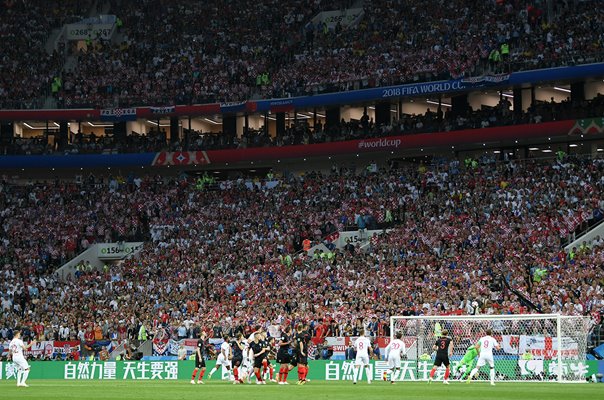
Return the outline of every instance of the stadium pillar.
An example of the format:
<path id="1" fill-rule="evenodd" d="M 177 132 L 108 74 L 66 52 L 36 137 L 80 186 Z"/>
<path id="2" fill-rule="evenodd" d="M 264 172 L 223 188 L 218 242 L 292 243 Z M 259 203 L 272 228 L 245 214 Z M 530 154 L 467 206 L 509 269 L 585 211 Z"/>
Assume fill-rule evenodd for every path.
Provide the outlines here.
<path id="1" fill-rule="evenodd" d="M 69 139 L 68 132 L 69 134 L 68 124 L 66 121 L 62 121 L 59 126 L 59 130 L 58 143 L 55 144 L 55 147 L 60 151 L 62 151 L 66 146 L 68 142 L 68 137 Z M 57 140 L 56 136 L 54 140 Z"/>
<path id="2" fill-rule="evenodd" d="M 286 129 L 285 120 L 285 113 L 283 112 L 280 112 L 276 113 L 276 133 L 277 137 L 282 137 L 285 133 Z"/>
<path id="3" fill-rule="evenodd" d="M 223 134 L 227 135 L 227 137 L 235 137 L 237 132 L 236 116 L 233 115 L 223 116 Z"/>
<path id="4" fill-rule="evenodd" d="M 522 89 L 520 88 L 517 88 L 513 89 L 513 101 L 514 115 L 519 116 L 522 114 L 523 104 L 522 93 Z"/>
<path id="5" fill-rule="evenodd" d="M 191 116 L 188 116 L 188 130 L 186 130 L 184 135 L 185 149 L 188 150 L 190 145 L 191 132 L 191 128 L 192 120 Z"/>
<path id="6" fill-rule="evenodd" d="M 317 125 L 317 111 L 316 106 L 313 110 L 313 128 L 314 130 Z"/>
<path id="7" fill-rule="evenodd" d="M 124 142 L 127 134 L 127 131 L 126 122 L 115 122 L 113 126 L 113 132 L 115 141 L 119 143 Z"/>
<path id="8" fill-rule="evenodd" d="M 248 134 L 249 130 L 249 115 L 246 113 L 244 116 L 244 129 L 243 133 L 246 135 Z"/>
<path id="9" fill-rule="evenodd" d="M 326 109 L 326 128 L 330 128 L 337 127 L 340 122 L 340 108 L 338 107 L 333 107 Z"/>
<path id="10" fill-rule="evenodd" d="M 469 105 L 468 100 L 468 94 L 463 94 L 461 95 L 453 96 L 451 99 L 452 104 L 451 111 L 453 117 L 461 116 L 465 116 L 467 113 Z"/>
<path id="11" fill-rule="evenodd" d="M 388 125 L 391 121 L 390 102 L 377 102 L 375 105 L 375 122 L 376 126 L 384 125 Z"/>
<path id="12" fill-rule="evenodd" d="M 583 81 L 579 82 L 571 83 L 570 87 L 571 91 L 570 95 L 572 103 L 577 103 L 581 102 L 585 100 L 585 83 L 586 82 Z"/>
<path id="13" fill-rule="evenodd" d="M 171 117 L 170 120 L 170 142 L 172 143 L 176 142 L 180 140 L 179 121 L 180 120 L 176 117 Z"/>
<path id="14" fill-rule="evenodd" d="M 5 145 L 10 144 L 11 144 L 14 138 L 14 123 L 12 122 L 4 122 L 0 124 L 0 143 Z"/>

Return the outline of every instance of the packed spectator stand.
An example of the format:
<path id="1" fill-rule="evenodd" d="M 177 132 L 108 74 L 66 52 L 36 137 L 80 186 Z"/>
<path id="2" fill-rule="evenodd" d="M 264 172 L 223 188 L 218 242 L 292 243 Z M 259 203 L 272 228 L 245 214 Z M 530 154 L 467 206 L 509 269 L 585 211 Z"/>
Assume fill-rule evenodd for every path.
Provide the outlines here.
<path id="1" fill-rule="evenodd" d="M 79 184 L 58 182 L 22 187 L 4 181 L 0 189 L 1 221 L 0 339 L 9 338 L 14 326 L 26 326 L 28 338 L 83 339 L 88 330 L 105 339 L 129 339 L 136 343 L 141 324 L 151 337 L 160 332 L 174 338 L 195 336 L 201 328 L 215 336 L 225 332 L 249 332 L 258 325 L 288 324 L 303 321 L 328 324 L 330 333 L 352 336 L 368 325 L 375 336 L 388 334 L 388 316 L 406 314 L 530 313 L 529 301 L 540 311 L 592 316 L 597 323 L 604 306 L 604 247 L 600 237 L 567 253 L 561 248 L 562 239 L 586 222 L 603 219 L 604 161 L 566 158 L 547 161 L 511 160 L 501 163 L 488 159 L 466 165 L 458 160 L 436 160 L 430 165 L 406 165 L 374 172 L 334 166 L 332 172 L 276 177 L 280 184 L 270 189 L 261 182 L 239 180 L 223 181 L 213 190 L 201 189 L 185 176 L 178 178 L 116 176 L 103 180 L 90 177 Z M 138 256 L 98 271 L 80 267 L 75 277 L 54 276 L 52 271 L 92 242 L 145 238 L 148 242 Z M 305 237 L 317 244 L 350 225 L 366 228 L 390 228 L 363 249 L 353 245 L 329 253 L 308 255 L 300 251 Z M 492 285 L 501 277 L 524 298 Z"/>
<path id="2" fill-rule="evenodd" d="M 238 101 L 261 97 L 279 97 L 380 86 L 402 83 L 595 62 L 602 60 L 604 11 L 597 0 L 554 2 L 550 10 L 543 1 L 507 0 L 477 2 L 466 0 L 441 1 L 394 0 L 372 1 L 295 1 L 285 4 L 275 0 L 250 2 L 144 0 L 137 2 L 118 0 L 94 3 L 98 6 L 108 3 L 108 12 L 120 18 L 118 40 L 108 41 L 92 38 L 86 49 L 75 50 L 68 46 L 48 56 L 43 48 L 51 30 L 94 12 L 91 1 L 71 1 L 5 0 L 1 12 L 3 37 L 15 39 L 2 41 L 1 108 L 36 108 L 48 93 L 54 77 L 61 78 L 62 85 L 54 93 L 60 107 L 151 105 Z M 361 7 L 365 13 L 358 24 L 328 26 L 312 23 L 312 18 L 322 11 L 343 9 Z M 73 71 L 63 70 L 63 61 L 66 55 L 76 55 L 78 60 Z M 50 18 L 45 10 L 54 10 Z"/>
<path id="3" fill-rule="evenodd" d="M 63 64 L 62 55 L 57 52 L 49 54 L 45 51 L 45 44 L 53 28 L 60 28 L 63 24 L 82 19 L 93 2 L 89 0 L 63 0 L 59 1 L 27 0 L 5 0 L 0 3 L 0 31 L 2 38 L 0 42 L 0 108 L 4 109 L 17 108 L 42 108 L 44 104 L 43 98 L 50 94 L 50 86 L 54 77 L 60 75 Z"/>
<path id="4" fill-rule="evenodd" d="M 373 172 L 335 166 L 331 172 L 280 176 L 274 189 L 242 179 L 223 182 L 212 190 L 200 190 L 186 174 L 178 178 L 128 175 L 103 179 L 90 175 L 78 183 L 58 181 L 22 186 L 3 178 L 0 189 L 0 341 L 12 338 L 12 329 L 23 325 L 25 339 L 84 340 L 92 330 L 94 338 L 138 341 L 142 325 L 151 335 L 164 334 L 174 338 L 195 337 L 202 328 L 216 338 L 222 333 L 249 332 L 256 327 L 308 321 L 324 335 L 355 336 L 368 327 L 375 336 L 387 335 L 389 315 L 504 313 L 549 312 L 591 316 L 599 324 L 604 307 L 604 244 L 600 238 L 565 253 L 561 245 L 570 233 L 603 218 L 604 161 L 565 157 L 547 161 L 484 158 L 477 164 L 435 159 L 431 165 L 402 165 Z M 595 0 L 554 2 L 554 8 L 546 13 L 543 2 L 523 1 L 416 0 L 253 2 L 212 1 L 109 0 L 109 11 L 120 18 L 119 42 L 107 42 L 93 38 L 86 49 L 46 53 L 44 46 L 52 30 L 90 15 L 93 1 L 6 0 L 0 9 L 2 40 L 0 44 L 0 108 L 40 108 L 57 76 L 63 84 L 53 94 L 60 107 L 184 104 L 299 95 L 602 61 L 604 9 Z M 160 130 L 146 136 L 128 135 L 125 142 L 77 134 L 66 148 L 50 147 L 46 140 L 18 139 L 2 150 L 4 154 L 143 152 L 277 146 L 549 121 L 602 115 L 604 102 L 601 95 L 587 102 L 535 103 L 525 112 L 512 112 L 505 97 L 497 107 L 454 116 L 443 110 L 405 117 L 381 127 L 368 120 L 342 121 L 338 127 L 289 127 L 285 134 L 272 138 L 264 131 L 247 131 L 239 138 L 188 132 L 189 141 L 168 143 Z M 143 239 L 147 244 L 138 256 L 95 271 L 82 264 L 74 278 L 54 275 L 55 270 L 93 243 Z M 329 28 L 308 23 L 317 12 L 361 6 L 365 13 L 357 26 Z M 326 239 L 349 227 L 389 229 L 362 249 L 351 244 L 338 251 Z M 330 246 L 330 253 L 307 255 L 301 249 L 304 238 Z M 78 57 L 74 70 L 62 69 L 66 55 Z M 514 291 L 498 285 L 503 280 Z"/>
<path id="5" fill-rule="evenodd" d="M 246 100 L 255 96 L 270 98 L 372 87 L 400 83 L 466 76 L 488 72 L 499 72 L 592 62 L 602 57 L 602 34 L 603 10 L 592 1 L 557 8 L 550 22 L 545 16 L 545 10 L 532 6 L 533 1 L 477 2 L 467 0 L 420 2 L 414 0 L 355 2 L 355 6 L 363 6 L 365 15 L 359 25 L 347 28 L 337 25 L 333 31 L 310 21 L 320 11 L 345 8 L 354 5 L 349 1 L 290 1 L 287 6 L 273 0 L 250 3 L 237 3 L 225 9 L 224 2 L 206 2 L 184 1 L 177 3 L 149 0 L 142 6 L 125 1 L 113 3 L 110 11 L 123 18 L 127 41 L 118 45 L 100 44 L 98 50 L 82 54 L 78 70 L 65 78 L 65 102 L 74 104 L 114 105 L 116 97 L 120 105 L 202 103 Z M 509 53 L 496 56 L 504 42 L 509 45 Z M 163 30 L 147 21 L 163 20 Z M 217 18 L 208 23 L 202 19 L 209 14 Z"/>

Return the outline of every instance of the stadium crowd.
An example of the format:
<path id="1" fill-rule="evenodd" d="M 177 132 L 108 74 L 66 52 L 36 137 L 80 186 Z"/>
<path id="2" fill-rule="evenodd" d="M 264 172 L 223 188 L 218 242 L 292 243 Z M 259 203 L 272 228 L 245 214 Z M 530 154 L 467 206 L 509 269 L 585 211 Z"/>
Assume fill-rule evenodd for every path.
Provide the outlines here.
<path id="1" fill-rule="evenodd" d="M 64 23 L 68 23 L 83 18 L 92 1 L 88 0 L 53 0 L 49 1 L 37 0 L 5 0 L 0 3 L 0 33 L 3 39 L 0 43 L 0 108 L 4 109 L 19 108 L 42 108 L 44 104 L 44 97 L 50 94 L 50 85 L 55 76 L 59 76 L 63 63 L 61 56 L 56 52 L 49 54 L 44 49 L 52 29 L 61 27 Z"/>
<path id="2" fill-rule="evenodd" d="M 147 192 L 135 191 L 116 191 L 120 184 L 133 188 L 141 184 L 140 179 L 131 175 L 125 178 L 119 177 L 109 177 L 103 190 L 92 175 L 84 179 L 84 188 L 94 188 L 98 186 L 97 190 L 86 190 L 74 183 L 49 182 L 38 186 L 34 185 L 18 186 L 3 183 L 0 198 L 0 219 L 2 223 L 2 237 L 4 244 L 0 257 L 7 264 L 20 265 L 26 275 L 47 274 L 69 260 L 95 242 L 142 239 L 147 231 L 147 216 L 137 213 L 135 206 L 144 203 Z"/>
<path id="3" fill-rule="evenodd" d="M 593 316 L 597 321 L 604 307 L 604 249 L 601 237 L 565 253 L 560 245 L 572 230 L 603 217 L 604 161 L 567 158 L 546 162 L 508 160 L 504 163 L 439 160 L 430 165 L 402 165 L 396 168 L 356 170 L 334 166 L 331 172 L 280 176 L 273 182 L 226 180 L 212 190 L 202 190 L 188 177 L 170 178 L 155 176 L 82 180 L 79 184 L 62 182 L 22 188 L 4 182 L 0 188 L 0 300 L 0 339 L 10 339 L 14 326 L 26 326 L 25 338 L 78 339 L 97 338 L 139 340 L 161 334 L 176 338 L 193 337 L 202 329 L 217 337 L 226 332 L 250 332 L 256 327 L 311 322 L 317 335 L 354 335 L 366 327 L 375 335 L 387 335 L 389 315 L 526 313 L 532 310 L 530 302 L 540 311 Z M 81 266 L 73 277 L 52 274 L 74 252 L 98 241 L 122 240 L 139 235 L 148 239 L 140 255 L 97 271 Z M 352 224 L 362 232 L 372 228 L 392 228 L 362 246 L 351 242 L 338 251 L 331 243 L 341 230 Z M 304 240 L 329 245 L 330 252 L 304 253 Z M 502 277 L 522 298 L 506 288 L 493 286 Z"/>
<path id="4" fill-rule="evenodd" d="M 298 0 L 285 4 L 276 0 L 264 0 L 251 3 L 211 1 L 201 3 L 191 0 L 174 2 L 162 0 L 108 0 L 108 12 L 117 16 L 119 21 L 116 37 L 110 41 L 91 37 L 85 47 L 67 46 L 49 56 L 44 48 L 51 31 L 94 12 L 91 1 L 71 1 L 5 0 L 1 11 L 3 40 L 0 91 L 3 108 L 34 108 L 49 93 L 54 77 L 61 78 L 61 84 L 53 93 L 60 107 L 151 105 L 236 101 L 262 97 L 278 97 L 447 78 L 455 78 L 536 68 L 587 63 L 602 60 L 604 33 L 601 29 L 604 13 L 597 0 L 555 2 L 550 11 L 543 2 L 523 0 L 491 0 L 477 3 L 469 0 L 409 0 L 349 1 Z M 350 7 L 362 8 L 363 14 L 355 23 L 330 26 L 312 19 L 322 11 L 346 9 Z M 74 50 L 78 60 L 73 70 L 63 70 L 64 54 Z"/>
<path id="5" fill-rule="evenodd" d="M 547 18 L 545 9 L 534 6 L 534 1 L 487 1 L 478 3 L 466 0 L 420 2 L 415 0 L 356 2 L 365 11 L 358 24 L 329 26 L 311 20 L 321 11 L 351 7 L 351 1 L 290 1 L 287 6 L 273 0 L 241 4 L 225 9 L 222 2 L 204 2 L 184 1 L 174 4 L 159 0 L 145 0 L 142 7 L 126 1 L 113 1 L 111 11 L 122 17 L 125 41 L 119 44 L 99 43 L 94 50 L 80 54 L 80 63 L 75 73 L 66 77 L 65 104 L 122 105 L 240 101 L 255 97 L 281 97 L 386 85 L 406 82 L 465 77 L 478 74 L 591 62 L 601 59 L 603 34 L 600 28 L 604 14 L 594 1 L 561 2 Z M 160 30 L 147 24 L 151 20 L 163 20 Z M 209 13 L 218 17 L 208 23 L 202 18 Z"/>

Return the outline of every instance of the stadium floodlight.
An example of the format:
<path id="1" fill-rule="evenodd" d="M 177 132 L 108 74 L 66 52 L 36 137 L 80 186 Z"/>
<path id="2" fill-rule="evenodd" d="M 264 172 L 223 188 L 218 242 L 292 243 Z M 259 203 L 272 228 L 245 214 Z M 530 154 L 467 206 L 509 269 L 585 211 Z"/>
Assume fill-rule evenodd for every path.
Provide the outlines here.
<path id="1" fill-rule="evenodd" d="M 591 318 L 580 316 L 565 316 L 557 314 L 523 314 L 517 315 L 416 316 L 394 316 L 390 318 L 391 341 L 397 332 L 401 332 L 407 347 L 407 360 L 416 361 L 415 365 L 432 361 L 433 346 L 441 331 L 447 329 L 453 341 L 454 347 L 451 363 L 454 377 L 461 374 L 457 369 L 459 362 L 470 346 L 474 346 L 480 338 L 486 335 L 487 328 L 492 331 L 492 336 L 501 344 L 501 349 L 493 352 L 495 363 L 496 379 L 500 381 L 535 382 L 584 382 L 587 371 L 586 354 L 588 335 L 592 325 Z M 476 376 L 477 380 L 485 381 L 489 379 L 488 365 Z"/>

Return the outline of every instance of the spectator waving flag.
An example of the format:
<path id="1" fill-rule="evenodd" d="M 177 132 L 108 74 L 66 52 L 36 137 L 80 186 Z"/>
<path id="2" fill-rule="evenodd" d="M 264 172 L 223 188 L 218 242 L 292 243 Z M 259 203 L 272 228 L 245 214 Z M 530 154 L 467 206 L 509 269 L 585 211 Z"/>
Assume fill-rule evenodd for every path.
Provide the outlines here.
<path id="1" fill-rule="evenodd" d="M 117 226 L 117 230 L 119 234 L 123 236 L 126 232 L 126 228 L 122 225 L 121 224 Z"/>
<path id="2" fill-rule="evenodd" d="M 573 220 L 573 224 L 574 228 L 573 230 L 578 228 L 581 223 L 583 222 L 581 217 L 578 213 L 574 215 Z"/>
<path id="3" fill-rule="evenodd" d="M 377 246 L 379 243 L 380 239 L 380 235 L 379 234 L 375 234 L 371 237 L 370 241 L 373 246 Z"/>
<path id="4" fill-rule="evenodd" d="M 329 242 L 333 242 L 337 241 L 340 235 L 337 231 L 333 233 L 326 236 L 325 240 Z"/>
<path id="5" fill-rule="evenodd" d="M 309 360 L 310 359 L 313 360 L 317 358 L 317 348 L 316 344 L 312 341 L 310 341 L 307 355 Z"/>
<path id="6" fill-rule="evenodd" d="M 575 229 L 573 216 L 572 218 L 570 215 L 565 217 L 565 222 L 566 226 L 569 231 L 573 231 Z"/>
<path id="7" fill-rule="evenodd" d="M 513 232 L 512 228 L 506 225 L 507 226 L 503 226 L 502 228 L 504 235 L 508 236 Z"/>

